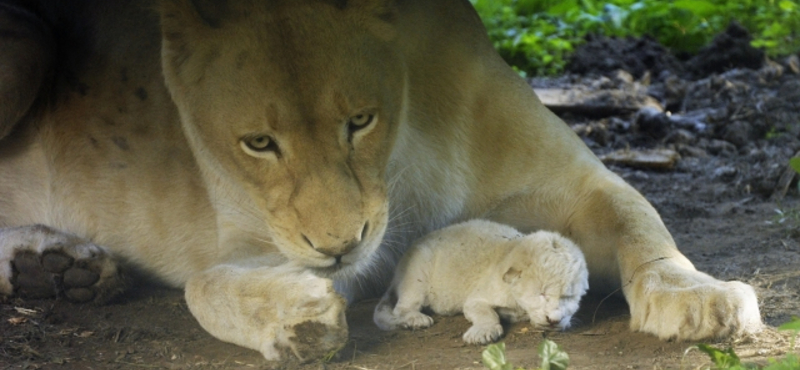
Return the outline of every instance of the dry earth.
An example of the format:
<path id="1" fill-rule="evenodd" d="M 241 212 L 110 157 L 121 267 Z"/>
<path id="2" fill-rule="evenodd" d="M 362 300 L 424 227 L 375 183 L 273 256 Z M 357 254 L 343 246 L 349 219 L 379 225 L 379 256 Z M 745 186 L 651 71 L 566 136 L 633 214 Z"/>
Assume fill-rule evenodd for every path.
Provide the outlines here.
<path id="1" fill-rule="evenodd" d="M 607 116 L 566 113 L 562 115 L 596 152 L 601 155 L 618 150 L 670 149 L 682 156 L 670 170 L 614 164 L 610 167 L 642 192 L 659 211 L 681 249 L 701 269 L 723 279 L 739 279 L 757 287 L 763 319 L 774 327 L 800 314 L 800 202 L 795 180 L 786 181 L 788 159 L 800 150 L 800 82 L 796 59 L 762 64 L 755 69 L 739 68 L 696 77 L 679 70 L 693 64 L 677 60 L 667 63 L 645 63 L 643 71 L 615 62 L 608 68 L 588 68 L 579 75 L 531 82 L 535 85 L 580 86 L 590 89 L 644 89 L 666 107 L 666 112 L 648 110 Z M 105 306 L 74 304 L 62 299 L 9 298 L 0 303 L 0 369 L 243 369 L 275 367 L 262 359 L 258 353 L 215 340 L 201 329 L 188 311 L 181 292 L 143 284 L 121 298 Z M 504 340 L 511 363 L 531 369 L 540 365 L 536 350 L 543 337 L 556 341 L 570 354 L 572 369 L 696 369 L 710 365 L 706 358 L 691 347 L 693 343 L 661 341 L 647 334 L 629 332 L 627 306 L 622 298 L 585 297 L 572 329 L 562 333 L 541 333 L 522 323 L 508 326 Z M 470 325 L 463 317 L 437 317 L 433 328 L 417 331 L 380 332 L 370 320 L 375 301 L 358 303 L 347 311 L 351 337 L 346 347 L 328 363 L 286 364 L 285 368 L 314 369 L 479 369 L 482 347 L 464 344 L 459 337 Z M 732 343 L 717 343 L 721 347 L 732 345 L 745 361 L 761 363 L 790 351 L 788 335 L 769 328 L 759 335 Z M 616 40 L 627 56 L 642 48 L 652 62 L 672 57 L 648 40 Z M 587 54 L 595 60 L 603 59 L 595 53 Z M 784 182 L 789 192 L 781 198 Z"/>

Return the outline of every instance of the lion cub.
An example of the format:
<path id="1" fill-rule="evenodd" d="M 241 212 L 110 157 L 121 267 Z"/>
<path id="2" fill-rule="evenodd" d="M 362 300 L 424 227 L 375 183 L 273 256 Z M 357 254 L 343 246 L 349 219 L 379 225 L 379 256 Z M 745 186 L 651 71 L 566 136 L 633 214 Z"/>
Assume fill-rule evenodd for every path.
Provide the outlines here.
<path id="1" fill-rule="evenodd" d="M 392 330 L 398 327 L 413 329 L 429 327 L 434 323 L 432 318 L 420 312 L 423 307 L 428 307 L 437 314 L 450 315 L 462 312 L 473 325 L 462 337 L 467 343 L 484 344 L 494 341 L 502 335 L 503 331 L 499 318 L 514 322 L 529 319 L 534 326 L 563 330 L 569 326 L 571 317 L 578 309 L 580 300 L 588 288 L 588 272 L 583 254 L 575 244 L 556 233 L 543 231 L 523 235 L 511 227 L 483 220 L 472 220 L 433 232 L 418 241 L 408 250 L 398 266 L 391 286 L 375 308 L 374 321 L 382 330 Z"/>

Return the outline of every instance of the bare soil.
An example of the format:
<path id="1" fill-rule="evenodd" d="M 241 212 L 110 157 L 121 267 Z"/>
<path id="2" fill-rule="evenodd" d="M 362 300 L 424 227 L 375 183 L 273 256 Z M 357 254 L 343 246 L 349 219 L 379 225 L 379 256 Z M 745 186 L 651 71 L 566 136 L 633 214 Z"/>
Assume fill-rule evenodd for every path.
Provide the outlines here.
<path id="1" fill-rule="evenodd" d="M 774 327 L 800 314 L 800 200 L 794 179 L 786 183 L 788 159 L 800 150 L 800 78 L 790 59 L 776 63 L 763 63 L 755 69 L 737 68 L 701 77 L 693 77 L 683 70 L 688 62 L 671 59 L 664 63 L 641 64 L 633 74 L 616 70 L 626 65 L 618 62 L 612 70 L 583 69 L 582 74 L 531 82 L 535 85 L 579 84 L 593 88 L 645 88 L 667 108 L 667 112 L 647 111 L 603 117 L 562 113 L 564 117 L 598 155 L 621 149 L 673 149 L 682 156 L 672 170 L 614 166 L 610 167 L 643 193 L 659 211 L 683 252 L 702 270 L 720 278 L 746 281 L 756 288 L 764 321 Z M 242 369 L 261 368 L 322 369 L 480 369 L 482 347 L 464 344 L 460 337 L 470 324 L 461 316 L 436 318 L 436 324 L 427 330 L 382 332 L 371 322 L 375 300 L 357 303 L 347 311 L 351 335 L 345 348 L 328 362 L 277 365 L 265 362 L 257 352 L 218 341 L 202 330 L 187 309 L 182 292 L 143 284 L 108 305 L 73 304 L 63 299 L 35 299 L 9 298 L 0 303 L 0 369 Z M 538 346 L 544 336 L 560 344 L 570 355 L 572 369 L 694 369 L 710 365 L 706 357 L 690 347 L 695 343 L 662 341 L 650 335 L 630 332 L 628 308 L 622 297 L 587 296 L 571 330 L 545 334 L 525 324 L 507 325 L 505 338 L 508 359 L 518 367 L 539 367 Z M 716 344 L 722 347 L 731 345 L 743 360 L 762 364 L 791 350 L 787 334 L 770 327 L 756 337 Z M 598 40 L 614 47 L 597 48 L 587 56 L 599 60 L 598 50 L 627 47 L 626 58 L 637 49 L 626 42 Z M 645 46 L 647 61 L 668 58 L 646 40 L 627 40 Z"/>

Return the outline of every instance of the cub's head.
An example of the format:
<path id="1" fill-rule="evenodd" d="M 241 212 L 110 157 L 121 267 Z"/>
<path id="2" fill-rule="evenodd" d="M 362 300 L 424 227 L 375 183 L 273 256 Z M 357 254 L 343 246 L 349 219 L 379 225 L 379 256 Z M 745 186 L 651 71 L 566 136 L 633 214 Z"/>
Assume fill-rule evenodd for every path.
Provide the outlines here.
<path id="1" fill-rule="evenodd" d="M 387 223 L 388 206 L 385 173 L 404 107 L 406 74 L 403 59 L 395 45 L 394 8 L 384 0 L 163 0 L 160 7 L 163 34 L 162 61 L 166 82 L 179 111 L 185 132 L 220 213 L 244 214 L 268 232 L 272 244 L 291 261 L 326 274 L 347 273 L 367 261 L 379 244 Z"/>
<path id="2" fill-rule="evenodd" d="M 519 306 L 526 311 L 532 324 L 540 327 L 563 330 L 569 327 L 572 316 L 577 312 L 581 298 L 588 290 L 588 272 L 583 254 L 575 244 L 556 233 L 541 231 L 510 241 L 517 244 L 508 260 L 512 262 L 502 279 L 509 284 L 511 293 Z"/>

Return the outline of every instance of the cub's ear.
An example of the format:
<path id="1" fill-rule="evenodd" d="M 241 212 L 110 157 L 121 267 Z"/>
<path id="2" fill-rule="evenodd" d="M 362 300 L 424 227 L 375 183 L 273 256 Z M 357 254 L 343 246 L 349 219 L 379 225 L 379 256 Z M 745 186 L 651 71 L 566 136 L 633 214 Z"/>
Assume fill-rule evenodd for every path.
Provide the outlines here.
<path id="1" fill-rule="evenodd" d="M 521 270 L 517 269 L 518 268 L 511 266 L 505 273 L 503 277 L 503 281 L 509 284 L 513 283 L 514 282 L 519 278 L 521 274 Z"/>

